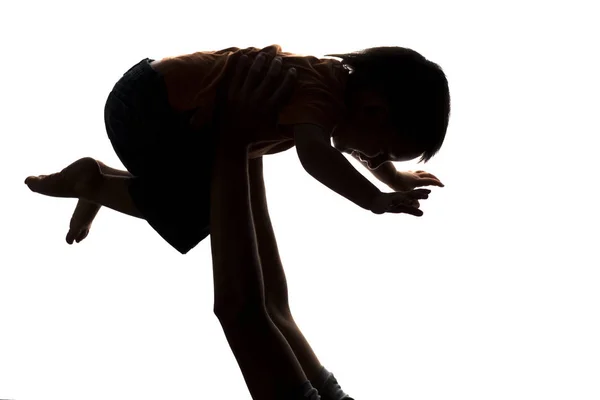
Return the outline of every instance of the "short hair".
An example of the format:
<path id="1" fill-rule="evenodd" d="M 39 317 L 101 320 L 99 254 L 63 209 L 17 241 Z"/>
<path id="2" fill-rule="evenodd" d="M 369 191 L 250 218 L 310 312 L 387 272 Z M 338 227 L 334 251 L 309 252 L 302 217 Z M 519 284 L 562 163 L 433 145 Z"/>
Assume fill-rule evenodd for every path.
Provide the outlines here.
<path id="1" fill-rule="evenodd" d="M 422 153 L 420 161 L 427 162 L 439 151 L 445 138 L 450 116 L 450 96 L 447 78 L 440 66 L 411 49 L 399 47 L 377 47 L 346 54 L 329 54 L 325 56 L 341 58 L 343 66 L 350 71 L 346 92 L 346 102 L 349 103 L 352 94 L 364 89 L 373 89 L 380 93 L 388 103 L 390 107 L 392 125 L 399 133 L 406 134 L 416 143 Z"/>

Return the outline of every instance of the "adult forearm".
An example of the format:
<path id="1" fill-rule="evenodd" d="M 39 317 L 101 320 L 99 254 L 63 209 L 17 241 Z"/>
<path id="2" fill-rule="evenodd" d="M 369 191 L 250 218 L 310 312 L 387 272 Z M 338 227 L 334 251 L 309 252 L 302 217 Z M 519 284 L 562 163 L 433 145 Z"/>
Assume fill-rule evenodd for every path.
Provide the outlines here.
<path id="1" fill-rule="evenodd" d="M 289 308 L 287 282 L 285 274 L 278 249 L 276 237 L 273 228 L 268 209 L 263 173 L 262 158 L 258 158 L 249 161 L 249 178 L 250 184 L 251 206 L 258 246 L 258 251 L 263 273 L 263 278 L 265 290 L 266 304 L 269 313 L 275 313 L 288 316 L 289 312 Z"/>
<path id="2" fill-rule="evenodd" d="M 249 160 L 249 175 L 250 189 L 251 209 L 253 214 L 255 229 L 257 236 L 259 251 L 268 249 L 267 253 L 271 255 L 278 255 L 276 238 L 273 230 L 268 208 L 263 173 L 262 158 Z"/>
<path id="3" fill-rule="evenodd" d="M 261 267 L 257 254 L 256 240 L 250 207 L 247 156 L 245 151 L 241 154 L 231 154 L 226 158 L 217 156 L 211 194 L 211 243 L 213 251 L 213 267 L 215 299 L 214 311 L 220 322 L 228 342 L 239 365 L 253 399 L 276 400 L 290 397 L 308 379 L 288 343 L 268 314 L 264 302 Z"/>
<path id="4" fill-rule="evenodd" d="M 217 155 L 214 167 L 211 191 L 211 243 L 213 262 L 215 305 L 216 309 L 222 306 L 229 308 L 262 306 L 264 302 L 264 291 L 262 285 L 260 262 L 258 255 L 256 239 L 250 208 L 247 159 L 246 148 L 232 150 L 227 153 L 223 152 Z"/>
<path id="5" fill-rule="evenodd" d="M 381 193 L 380 190 L 354 168 L 340 152 L 329 146 L 315 145 L 308 149 L 302 149 L 309 154 L 300 154 L 300 159 L 305 170 L 316 179 L 337 193 L 353 202 L 364 209 L 370 210 L 373 202 L 377 196 Z"/>

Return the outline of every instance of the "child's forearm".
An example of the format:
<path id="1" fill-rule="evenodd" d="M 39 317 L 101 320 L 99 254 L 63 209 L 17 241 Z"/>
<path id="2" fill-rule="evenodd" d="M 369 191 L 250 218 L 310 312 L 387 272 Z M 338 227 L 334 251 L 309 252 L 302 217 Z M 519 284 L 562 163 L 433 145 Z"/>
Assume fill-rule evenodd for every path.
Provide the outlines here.
<path id="1" fill-rule="evenodd" d="M 329 145 L 320 143 L 316 143 L 307 148 L 298 151 L 300 160 L 306 171 L 312 176 L 328 187 L 366 210 L 370 210 L 373 202 L 378 195 L 381 194 L 380 190 L 354 168 L 344 156 L 338 151 Z"/>
<path id="2" fill-rule="evenodd" d="M 380 167 L 374 170 L 369 170 L 378 180 L 387 185 L 392 185 L 398 173 L 396 168 L 393 163 L 388 161 L 383 163 Z"/>

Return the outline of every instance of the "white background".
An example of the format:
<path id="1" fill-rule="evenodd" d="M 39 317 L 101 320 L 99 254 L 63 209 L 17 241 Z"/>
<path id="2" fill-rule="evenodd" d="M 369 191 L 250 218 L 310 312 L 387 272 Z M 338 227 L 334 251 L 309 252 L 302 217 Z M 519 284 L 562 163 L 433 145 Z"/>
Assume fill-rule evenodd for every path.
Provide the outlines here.
<path id="1" fill-rule="evenodd" d="M 425 216 L 374 215 L 355 206 L 310 177 L 300 165 L 294 150 L 265 159 L 265 173 L 270 209 L 289 282 L 292 312 L 323 364 L 335 373 L 345 391 L 358 400 L 392 399 L 579 399 L 600 399 L 600 264 L 597 252 L 599 213 L 598 147 L 600 92 L 597 16 L 593 1 L 553 2 L 330 1 L 272 2 L 81 2 L 37 1 L 2 5 L 1 105 L 0 310 L 0 398 L 20 400 L 132 400 L 251 399 L 212 308 L 212 278 L 209 239 L 182 257 L 142 221 L 103 208 L 86 241 L 69 247 L 64 239 L 76 200 L 44 197 L 30 192 L 23 182 L 26 176 L 56 172 L 82 156 L 91 156 L 121 169 L 104 130 L 103 109 L 106 96 L 120 75 L 139 60 L 228 47 L 282 45 L 285 51 L 318 56 L 390 44 L 413 48 L 443 67 L 451 84 L 452 118 L 442 151 L 422 168 L 437 175 L 446 184 L 422 204 Z M 404 163 L 400 169 L 417 169 L 416 163 Z"/>

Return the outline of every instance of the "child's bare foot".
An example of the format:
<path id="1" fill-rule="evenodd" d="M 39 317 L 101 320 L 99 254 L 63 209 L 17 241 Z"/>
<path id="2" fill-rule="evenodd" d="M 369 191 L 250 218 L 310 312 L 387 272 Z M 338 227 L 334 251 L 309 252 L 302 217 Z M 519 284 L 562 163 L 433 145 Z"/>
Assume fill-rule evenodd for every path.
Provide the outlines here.
<path id="1" fill-rule="evenodd" d="M 92 158 L 87 157 L 79 160 L 73 163 L 58 173 L 46 176 L 42 175 L 37 177 L 33 176 L 28 177 L 25 182 L 32 191 L 42 194 L 57 197 L 81 197 L 81 195 L 89 193 L 101 182 L 102 174 L 99 163 Z M 84 239 L 88 235 L 91 225 L 101 206 L 80 198 L 70 221 L 70 228 L 66 238 L 67 243 L 71 244 L 75 241 L 78 243 Z"/>
<path id="2" fill-rule="evenodd" d="M 92 223 L 101 207 L 99 204 L 94 203 L 81 199 L 79 199 L 76 207 L 70 221 L 70 227 L 66 237 L 67 244 L 73 244 L 74 241 L 78 243 L 80 242 L 88 236 Z"/>
<path id="3" fill-rule="evenodd" d="M 30 176 L 24 181 L 32 191 L 49 196 L 78 198 L 86 196 L 101 183 L 102 177 L 102 173 L 98 162 L 92 158 L 86 157 L 74 162 L 65 168 L 60 172 L 49 175 Z"/>

